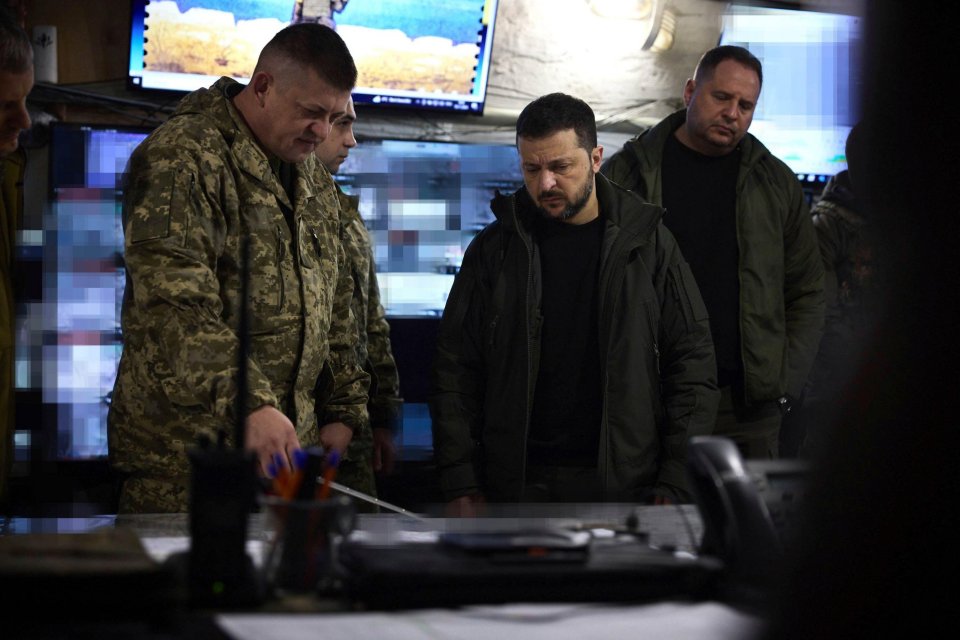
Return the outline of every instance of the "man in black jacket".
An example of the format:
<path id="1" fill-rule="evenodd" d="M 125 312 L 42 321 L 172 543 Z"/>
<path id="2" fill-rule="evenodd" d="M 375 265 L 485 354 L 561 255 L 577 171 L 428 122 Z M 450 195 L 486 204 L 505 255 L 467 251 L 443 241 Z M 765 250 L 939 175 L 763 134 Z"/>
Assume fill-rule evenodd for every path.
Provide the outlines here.
<path id="1" fill-rule="evenodd" d="M 762 86 L 761 62 L 742 46 L 720 46 L 705 53 L 682 91 L 685 107 L 627 143 L 602 166 L 604 176 L 669 211 L 664 220 L 687 257 L 706 304 L 715 345 L 721 398 L 714 434 L 730 437 L 747 458 L 777 458 L 781 419 L 801 397 L 822 331 L 824 307 L 823 274 L 816 238 L 800 184 L 793 172 L 748 132 Z"/>
<path id="2" fill-rule="evenodd" d="M 609 500 L 668 502 L 687 500 L 684 471 L 688 436 L 710 432 L 718 401 L 713 350 L 706 311 L 690 271 L 673 238 L 660 221 L 663 211 L 598 175 L 602 157 L 593 112 L 584 101 L 562 94 L 549 94 L 527 105 L 517 121 L 517 143 L 525 186 L 510 196 L 498 195 L 491 204 L 497 220 L 481 231 L 468 248 L 448 299 L 440 329 L 431 400 L 434 443 L 442 490 L 454 513 L 471 514 L 483 500 L 547 502 Z"/>

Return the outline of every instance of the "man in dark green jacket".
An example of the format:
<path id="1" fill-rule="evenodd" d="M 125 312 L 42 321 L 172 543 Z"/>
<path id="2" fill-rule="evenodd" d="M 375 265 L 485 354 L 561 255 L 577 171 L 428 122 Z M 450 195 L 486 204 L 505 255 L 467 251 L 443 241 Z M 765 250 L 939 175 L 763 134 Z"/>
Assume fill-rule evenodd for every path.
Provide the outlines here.
<path id="1" fill-rule="evenodd" d="M 569 501 L 616 500 L 667 502 L 686 500 L 685 469 L 687 437 L 710 432 L 716 411 L 715 361 L 705 308 L 690 272 L 671 234 L 660 222 L 663 211 L 597 175 L 602 158 L 593 112 L 585 102 L 562 94 L 550 94 L 528 104 L 517 121 L 517 140 L 525 186 L 510 196 L 498 195 L 491 204 L 497 220 L 481 231 L 468 248 L 450 294 L 440 328 L 431 401 L 435 453 L 443 492 L 454 513 L 469 514 L 483 501 Z"/>
<path id="2" fill-rule="evenodd" d="M 823 270 L 815 235 L 799 183 L 794 173 L 748 132 L 762 84 L 762 67 L 756 58 L 742 47 L 722 46 L 705 53 L 684 90 L 685 111 L 679 111 L 631 141 L 601 168 L 605 176 L 667 210 L 663 221 L 676 238 L 693 271 L 708 310 L 716 352 L 721 399 L 715 434 L 732 438 L 747 458 L 777 458 L 781 418 L 801 395 L 819 343 L 824 313 Z"/>

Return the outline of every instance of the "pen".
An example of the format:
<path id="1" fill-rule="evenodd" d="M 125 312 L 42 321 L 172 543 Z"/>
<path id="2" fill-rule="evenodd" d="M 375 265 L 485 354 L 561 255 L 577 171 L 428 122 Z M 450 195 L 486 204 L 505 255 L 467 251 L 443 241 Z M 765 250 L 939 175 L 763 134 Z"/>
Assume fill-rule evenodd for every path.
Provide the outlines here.
<path id="1" fill-rule="evenodd" d="M 331 484 L 335 478 L 340 457 L 339 452 L 333 450 L 329 454 L 323 476 L 323 485 L 320 489 L 319 494 L 319 500 L 324 500 L 328 499 L 330 492 Z"/>

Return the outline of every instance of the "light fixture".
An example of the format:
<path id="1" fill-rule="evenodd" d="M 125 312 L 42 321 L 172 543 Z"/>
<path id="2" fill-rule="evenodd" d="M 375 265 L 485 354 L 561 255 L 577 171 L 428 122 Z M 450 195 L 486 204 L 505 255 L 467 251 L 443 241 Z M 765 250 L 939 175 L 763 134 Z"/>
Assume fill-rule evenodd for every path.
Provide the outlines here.
<path id="1" fill-rule="evenodd" d="M 640 20 L 648 23 L 648 30 L 640 48 L 645 51 L 660 52 L 670 49 L 674 43 L 676 26 L 676 15 L 674 11 L 666 7 L 668 0 L 588 0 L 588 4 L 596 15 L 606 18 Z"/>
<path id="2" fill-rule="evenodd" d="M 675 39 L 676 21 L 676 15 L 672 9 L 664 9 L 657 20 L 653 22 L 650 34 L 642 47 L 642 50 L 649 50 L 657 53 L 665 51 L 672 47 Z"/>

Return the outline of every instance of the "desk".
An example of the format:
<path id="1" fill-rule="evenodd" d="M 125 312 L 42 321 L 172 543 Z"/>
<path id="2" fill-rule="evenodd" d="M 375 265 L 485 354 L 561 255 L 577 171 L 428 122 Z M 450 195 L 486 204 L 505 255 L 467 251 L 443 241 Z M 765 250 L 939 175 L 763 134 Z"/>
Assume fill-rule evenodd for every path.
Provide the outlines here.
<path id="1" fill-rule="evenodd" d="M 358 640 L 365 638 L 490 638 L 502 634 L 525 638 L 642 637 L 645 632 L 663 638 L 745 638 L 756 632 L 758 620 L 716 602 L 597 603 L 520 603 L 402 611 L 361 611 L 342 602 L 310 597 L 270 602 L 253 612 L 203 612 L 226 637 L 238 640 L 256 639 L 343 638 Z M 390 537 L 400 532 L 495 530 L 535 523 L 588 528 L 598 533 L 625 527 L 631 515 L 637 530 L 646 534 L 650 545 L 677 550 L 680 554 L 693 554 L 703 530 L 695 506 L 644 506 L 599 504 L 595 505 L 528 505 L 505 508 L 487 518 L 469 520 L 430 518 L 422 521 L 392 514 L 360 514 L 357 528 L 359 536 Z M 184 514 L 163 515 L 105 516 L 91 518 L 13 519 L 0 521 L 0 532 L 5 535 L 42 532 L 75 533 L 115 528 L 135 531 L 149 554 L 158 561 L 188 546 L 188 516 Z M 266 534 L 263 514 L 251 515 L 248 548 L 256 563 L 261 557 Z M 175 633 L 150 637 L 188 637 Z"/>

